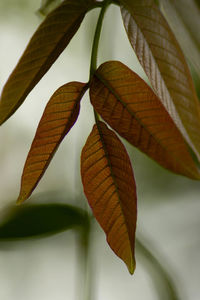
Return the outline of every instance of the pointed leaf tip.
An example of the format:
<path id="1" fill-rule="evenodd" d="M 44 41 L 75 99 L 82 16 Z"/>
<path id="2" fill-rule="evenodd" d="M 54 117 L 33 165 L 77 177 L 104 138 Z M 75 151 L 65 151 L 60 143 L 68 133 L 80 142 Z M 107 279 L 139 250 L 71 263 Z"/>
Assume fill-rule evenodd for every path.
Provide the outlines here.
<path id="1" fill-rule="evenodd" d="M 181 132 L 187 142 L 193 150 L 200 161 L 200 105 L 195 90 L 190 72 L 182 51 L 170 27 L 158 7 L 153 0 L 120 0 L 121 4 L 121 12 L 125 28 L 130 42 L 140 62 L 143 67 L 156 94 Z M 171 1 L 175 3 L 177 1 Z"/>
<path id="2" fill-rule="evenodd" d="M 25 99 L 30 92 L 45 74 L 66 47 L 79 28 L 84 17 L 88 10 L 92 9 L 95 5 L 94 0 L 84 0 L 78 1 L 70 0 L 66 0 L 61 3 L 62 4 L 49 14 L 38 28 L 32 37 L 17 65 L 8 79 L 3 89 L 0 100 L 0 125 L 4 123 L 15 112 Z"/>
<path id="3" fill-rule="evenodd" d="M 47 104 L 39 124 L 25 164 L 21 181 L 21 188 L 17 203 L 19 204 L 25 201 L 31 194 L 37 185 L 46 170 L 56 151 L 63 139 L 75 123 L 79 113 L 80 105 L 80 100 L 87 89 L 88 85 L 80 82 L 71 82 L 60 87 L 52 96 Z"/>
<path id="4" fill-rule="evenodd" d="M 130 160 L 125 148 L 115 133 L 111 130 L 102 122 L 98 122 L 94 127 L 83 148 L 81 156 L 81 175 L 85 194 L 95 217 L 103 229 L 106 234 L 108 244 L 118 257 L 120 257 L 126 264 L 130 273 L 133 274 L 135 267 L 135 260 L 134 256 L 135 250 L 135 236 L 137 213 L 137 207 L 136 186 Z"/>
<path id="5" fill-rule="evenodd" d="M 122 63 L 117 61 L 110 61 L 103 64 L 99 67 L 94 75 L 90 88 L 90 99 L 95 109 L 108 124 L 124 138 L 133 145 L 138 148 L 165 168 L 175 173 L 183 175 L 193 179 L 200 179 L 200 173 L 194 162 L 183 137 L 163 105 L 150 87 L 135 73 Z"/>

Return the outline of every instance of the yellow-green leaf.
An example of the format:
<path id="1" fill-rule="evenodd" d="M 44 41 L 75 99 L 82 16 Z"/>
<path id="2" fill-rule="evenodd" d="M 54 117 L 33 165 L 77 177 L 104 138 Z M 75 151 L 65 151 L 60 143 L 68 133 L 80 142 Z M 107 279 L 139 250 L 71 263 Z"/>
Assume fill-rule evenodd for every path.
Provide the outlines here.
<path id="1" fill-rule="evenodd" d="M 103 64 L 98 68 L 91 83 L 90 92 L 91 102 L 96 110 L 109 125 L 128 141 L 152 158 L 164 167 L 176 173 L 181 174 L 194 179 L 200 179 L 199 171 L 193 161 L 186 144 L 181 134 L 174 123 L 172 119 L 158 98 L 151 89 L 141 78 L 122 63 L 115 61 L 111 61 Z"/>
<path id="2" fill-rule="evenodd" d="M 58 147 L 75 122 L 78 116 L 80 107 L 80 101 L 87 88 L 87 84 L 76 82 L 71 82 L 61 87 L 53 94 L 46 107 L 37 129 L 35 136 L 24 167 L 21 183 L 21 190 L 17 202 L 21 203 L 29 197 L 43 175 Z"/>
<path id="3" fill-rule="evenodd" d="M 85 194 L 92 209 L 95 217 L 105 232 L 106 234 L 108 243 L 117 256 L 121 258 L 126 264 L 131 274 L 134 272 L 135 266 L 134 250 L 135 244 L 136 214 L 137 216 L 136 191 L 135 182 L 129 158 L 125 148 L 114 132 L 107 128 L 104 123 L 99 122 L 94 127 L 86 142 L 81 155 L 81 172 L 84 189 Z"/>
<path id="4" fill-rule="evenodd" d="M 121 10 L 125 28 L 131 44 L 150 81 L 155 92 L 164 105 L 190 146 L 200 160 L 200 108 L 190 73 L 182 51 L 174 35 L 159 9 L 154 3 L 154 0 L 120 0 L 122 5 Z"/>
<path id="5" fill-rule="evenodd" d="M 78 29 L 83 19 L 86 12 L 94 6 L 94 0 L 81 0 L 77 1 L 71 0 L 65 0 L 59 7 L 50 13 L 39 27 L 31 39 L 21 58 L 4 87 L 0 101 L 0 124 L 6 121 L 17 109 L 23 102 L 29 93 L 48 70 L 61 53 L 66 47 Z"/>

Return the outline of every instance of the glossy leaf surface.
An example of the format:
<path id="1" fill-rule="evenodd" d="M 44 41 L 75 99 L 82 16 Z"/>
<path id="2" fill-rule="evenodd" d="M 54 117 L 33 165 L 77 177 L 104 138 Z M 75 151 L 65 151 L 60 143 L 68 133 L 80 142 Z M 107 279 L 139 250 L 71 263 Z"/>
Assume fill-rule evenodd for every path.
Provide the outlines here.
<path id="1" fill-rule="evenodd" d="M 119 0 L 123 5 L 121 8 L 122 16 L 127 34 L 131 44 L 152 85 L 155 92 L 164 105 L 190 146 L 200 160 L 200 108 L 190 73 L 181 49 L 174 35 L 159 9 L 155 4 L 153 0 Z"/>
<path id="2" fill-rule="evenodd" d="M 96 110 L 109 125 L 128 141 L 152 158 L 164 167 L 176 173 L 181 174 L 196 179 L 200 178 L 199 172 L 196 167 L 191 157 L 187 147 L 178 129 L 160 101 L 149 86 L 134 72 L 120 62 L 115 61 L 111 61 L 103 64 L 98 68 L 91 83 L 90 94 L 91 102 Z"/>
<path id="3" fill-rule="evenodd" d="M 18 201 L 20 203 L 27 199 L 35 188 L 44 173 L 57 149 L 65 136 L 74 124 L 78 116 L 80 107 L 80 101 L 87 87 L 85 84 L 77 82 L 71 82 L 61 87 L 53 94 L 46 107 L 37 129 L 35 136 L 24 167 L 21 184 L 21 189 Z"/>
<path id="4" fill-rule="evenodd" d="M 136 204 L 136 190 L 135 183 L 130 161 L 126 150 L 121 142 L 114 132 L 107 128 L 104 123 L 98 121 L 98 126 L 94 125 L 93 129 L 87 140 L 82 152 L 81 159 L 81 172 L 84 191 L 91 207 L 94 215 L 106 234 L 108 243 L 112 249 L 126 264 L 131 274 L 134 272 L 135 266 L 134 252 L 135 240 L 136 216 L 137 211 Z"/>
<path id="5" fill-rule="evenodd" d="M 65 0 L 60 6 L 48 15 L 44 21 L 39 27 L 31 39 L 16 67 L 10 76 L 3 90 L 0 101 L 0 124 L 6 121 L 17 109 L 23 102 L 29 93 L 48 70 L 68 44 L 78 29 L 87 11 L 93 7 L 93 0 L 83 0 L 77 1 L 69 0 Z"/>
<path id="6" fill-rule="evenodd" d="M 6 217 L 1 221 L 0 226 L 0 240 L 6 240 L 21 239 L 35 237 L 45 236 L 50 235 L 73 228 L 82 227 L 88 226 L 88 221 L 86 215 L 81 209 L 69 205 L 57 204 L 41 204 L 39 205 L 32 205 L 17 207 L 16 206 L 9 209 L 6 213 Z"/>

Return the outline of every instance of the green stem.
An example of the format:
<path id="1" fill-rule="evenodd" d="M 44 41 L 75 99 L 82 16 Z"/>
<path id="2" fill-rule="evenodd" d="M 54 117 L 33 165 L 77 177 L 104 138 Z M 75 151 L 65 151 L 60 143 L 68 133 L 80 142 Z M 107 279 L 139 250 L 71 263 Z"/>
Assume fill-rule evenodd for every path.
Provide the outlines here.
<path id="1" fill-rule="evenodd" d="M 99 43 L 102 26 L 104 16 L 107 8 L 112 1 L 110 0 L 105 0 L 102 4 L 102 6 L 97 23 L 95 33 L 93 42 L 91 58 L 90 69 L 90 79 L 96 70 L 97 66 L 97 56 Z"/>
<path id="2" fill-rule="evenodd" d="M 91 235 L 92 234 L 91 229 L 88 235 L 87 246 L 87 248 L 85 254 L 85 261 L 86 265 L 85 272 L 84 277 L 85 275 L 85 288 L 84 299 L 87 300 L 94 300 L 95 279 L 95 273 L 93 269 L 93 258 L 92 254 Z"/>
<path id="3" fill-rule="evenodd" d="M 138 239 L 136 239 L 136 247 L 141 255 L 142 255 L 144 259 L 142 260 L 143 264 L 145 262 L 145 258 L 147 259 L 146 264 L 146 266 L 152 270 L 156 271 L 157 278 L 155 278 L 156 284 L 156 290 L 160 295 L 159 299 L 163 299 L 163 290 L 160 285 L 160 279 L 165 286 L 165 289 L 167 297 L 166 299 L 171 300 L 180 300 L 178 293 L 173 280 L 167 270 L 160 263 L 150 250 L 146 248 L 142 242 Z"/>
<path id="4" fill-rule="evenodd" d="M 103 21 L 105 14 L 107 8 L 112 1 L 113 0 L 106 0 L 102 2 L 101 1 L 102 6 L 97 23 L 95 32 L 94 37 L 92 48 L 91 58 L 90 67 L 90 72 L 89 83 L 91 79 L 97 68 L 97 58 L 99 43 L 101 32 Z M 96 112 L 94 108 L 94 115 L 96 123 L 98 123 L 99 119 L 97 112 Z"/>

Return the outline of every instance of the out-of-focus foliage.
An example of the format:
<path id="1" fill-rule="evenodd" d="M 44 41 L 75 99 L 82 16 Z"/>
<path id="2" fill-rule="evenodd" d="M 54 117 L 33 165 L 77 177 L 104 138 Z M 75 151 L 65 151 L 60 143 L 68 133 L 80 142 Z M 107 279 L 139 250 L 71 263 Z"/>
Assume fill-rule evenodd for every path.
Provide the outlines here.
<path id="1" fill-rule="evenodd" d="M 57 7 L 63 0 L 42 0 L 41 3 L 41 5 L 38 11 L 41 15 L 45 16 L 46 15 L 51 11 Z"/>
<path id="2" fill-rule="evenodd" d="M 21 207 L 12 206 L 1 212 L 1 214 L 5 217 L 1 218 L 0 227 L 0 240 L 8 240 L 29 238 L 45 236 L 51 235 L 56 233 L 70 229 L 83 227 L 87 230 L 89 225 L 89 220 L 86 213 L 82 209 L 68 205 L 64 204 L 51 204 L 43 204 L 25 205 Z"/>
<path id="3" fill-rule="evenodd" d="M 40 0 L 34 0 L 36 1 L 28 0 L 19 0 L 15 1 L 11 0 L 3 0 L 1 1 L 0 2 L 0 16 L 2 21 L 7 18 L 10 18 L 11 15 L 13 18 L 17 18 L 18 13 L 19 14 L 21 18 L 22 16 L 27 21 L 28 21 L 26 15 L 27 17 L 27 11 L 31 11 L 32 13 L 37 10 L 40 4 Z"/>
<path id="4" fill-rule="evenodd" d="M 195 0 L 178 0 L 174 1 L 170 0 L 160 0 L 161 7 L 171 27 L 175 33 L 176 37 L 180 44 L 186 56 L 192 64 L 199 77 L 200 75 L 200 30 L 198 30 L 200 27 L 200 9 L 195 2 Z"/>

